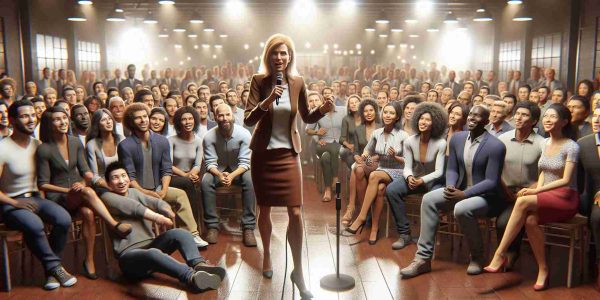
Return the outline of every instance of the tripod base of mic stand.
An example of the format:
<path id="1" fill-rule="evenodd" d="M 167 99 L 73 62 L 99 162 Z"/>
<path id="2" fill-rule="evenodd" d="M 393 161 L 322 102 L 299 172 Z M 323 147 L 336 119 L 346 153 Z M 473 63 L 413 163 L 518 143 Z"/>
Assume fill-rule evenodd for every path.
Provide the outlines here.
<path id="1" fill-rule="evenodd" d="M 323 277 L 320 281 L 320 286 L 325 289 L 330 290 L 338 291 L 342 291 L 351 289 L 355 287 L 355 282 L 354 278 L 348 275 L 342 274 L 336 275 L 338 274 L 331 274 Z"/>

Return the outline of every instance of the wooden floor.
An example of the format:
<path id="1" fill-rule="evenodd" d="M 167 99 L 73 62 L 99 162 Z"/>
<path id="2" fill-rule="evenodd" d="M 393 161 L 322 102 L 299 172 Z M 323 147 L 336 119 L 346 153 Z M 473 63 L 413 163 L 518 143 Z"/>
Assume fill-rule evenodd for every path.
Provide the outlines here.
<path id="1" fill-rule="evenodd" d="M 396 235 L 381 239 L 374 247 L 367 244 L 367 229 L 362 236 L 341 238 L 341 271 L 356 278 L 356 286 L 353 290 L 337 293 L 321 289 L 319 282 L 322 277 L 334 272 L 335 238 L 334 232 L 335 216 L 335 202 L 321 203 L 314 181 L 306 178 L 304 186 L 305 243 L 303 249 L 305 274 L 316 299 L 473 299 L 600 299 L 600 295 L 587 277 L 582 284 L 577 279 L 575 288 L 566 289 L 566 251 L 553 249 L 548 255 L 552 269 L 551 289 L 543 292 L 534 292 L 532 288 L 537 270 L 528 246 L 524 245 L 521 258 L 517 265 L 517 272 L 471 276 L 466 275 L 466 254 L 463 248 L 457 261 L 453 261 L 448 253 L 448 241 L 440 241 L 432 273 L 408 280 L 400 280 L 399 269 L 411 263 L 416 248 L 414 244 L 400 251 L 390 250 Z M 79 282 L 72 288 L 61 288 L 49 292 L 42 290 L 43 276 L 39 262 L 30 260 L 30 254 L 26 252 L 26 271 L 23 277 L 18 254 L 11 256 L 14 288 L 10 293 L 0 292 L 0 299 L 128 299 L 143 298 L 166 299 L 281 299 L 282 288 L 285 288 L 284 299 L 292 299 L 289 275 L 284 283 L 285 253 L 285 232 L 287 217 L 285 210 L 278 209 L 273 212 L 274 231 L 272 242 L 273 264 L 275 269 L 273 279 L 268 280 L 261 277 L 262 249 L 259 241 L 259 248 L 247 248 L 242 245 L 240 236 L 221 233 L 218 243 L 201 253 L 211 261 L 227 268 L 228 275 L 219 290 L 196 294 L 189 293 L 175 280 L 159 275 L 142 283 L 124 283 L 114 259 L 108 266 L 104 263 L 101 240 L 98 238 L 96 263 L 102 279 L 91 281 L 79 275 L 82 271 L 83 247 L 75 254 L 74 245 L 68 245 L 64 261 L 68 270 L 77 275 Z M 288 274 L 292 269 L 291 259 L 289 255 Z M 582 271 L 576 269 L 576 274 Z"/>

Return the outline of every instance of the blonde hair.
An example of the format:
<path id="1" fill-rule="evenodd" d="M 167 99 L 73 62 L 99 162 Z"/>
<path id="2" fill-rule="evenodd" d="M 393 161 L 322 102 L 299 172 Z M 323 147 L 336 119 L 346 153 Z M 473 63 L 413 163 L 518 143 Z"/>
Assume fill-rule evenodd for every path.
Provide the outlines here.
<path id="1" fill-rule="evenodd" d="M 289 59 L 289 63 L 286 69 L 286 76 L 294 76 L 299 74 L 296 68 L 295 47 L 293 42 L 290 37 L 283 34 L 273 34 L 267 41 L 263 50 L 262 56 L 261 63 L 259 67 L 259 73 L 269 76 L 272 75 L 273 71 L 271 68 L 270 59 L 270 55 L 273 51 L 273 50 L 281 45 L 286 45 L 288 49 Z"/>

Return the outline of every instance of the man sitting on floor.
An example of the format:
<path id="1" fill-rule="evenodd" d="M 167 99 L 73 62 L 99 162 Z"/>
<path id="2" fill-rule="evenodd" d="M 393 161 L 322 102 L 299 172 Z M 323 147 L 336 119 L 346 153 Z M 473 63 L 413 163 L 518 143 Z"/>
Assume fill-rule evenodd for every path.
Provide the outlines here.
<path id="1" fill-rule="evenodd" d="M 163 227 L 173 227 L 172 219 L 175 215 L 168 203 L 155 197 L 147 195 L 134 188 L 130 188 L 130 180 L 124 165 L 116 161 L 106 168 L 105 179 L 111 191 L 103 194 L 102 199 L 117 220 L 125 221 L 133 227 L 132 233 L 124 239 L 113 237 L 113 248 L 123 274 L 128 278 L 137 279 L 142 279 L 155 272 L 162 273 L 178 279 L 195 291 L 200 292 L 211 289 L 217 289 L 227 272 L 222 268 L 209 265 L 199 252 L 191 232 L 181 229 L 170 229 L 161 234 L 156 236 L 153 230 L 153 223 Z M 178 249 L 187 264 L 181 263 L 169 255 Z"/>

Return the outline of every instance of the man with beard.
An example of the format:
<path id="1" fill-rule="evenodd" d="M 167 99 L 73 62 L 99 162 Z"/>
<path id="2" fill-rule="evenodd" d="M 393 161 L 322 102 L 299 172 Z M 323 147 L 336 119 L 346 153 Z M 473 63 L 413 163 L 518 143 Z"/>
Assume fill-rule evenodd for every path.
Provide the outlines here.
<path id="1" fill-rule="evenodd" d="M 205 246 L 204 241 L 200 239 L 197 225 L 186 193 L 182 190 L 170 187 L 172 172 L 172 162 L 170 154 L 170 146 L 166 137 L 149 131 L 149 109 L 146 105 L 139 103 L 133 103 L 125 110 L 124 125 L 133 133 L 118 145 L 118 153 L 119 161 L 123 163 L 131 180 L 131 186 L 146 195 L 164 200 L 176 209 L 176 213 L 180 227 L 187 230 L 194 236 L 194 240 L 197 246 Z"/>
<path id="2" fill-rule="evenodd" d="M 40 260 L 48 278 L 43 287 L 48 290 L 55 289 L 61 286 L 67 287 L 75 284 L 78 280 L 66 271 L 61 264 L 61 254 L 67 241 L 71 220 L 69 213 L 62 207 L 56 203 L 42 198 L 36 184 L 35 153 L 41 142 L 31 137 L 36 125 L 36 114 L 32 103 L 26 99 L 12 104 L 8 111 L 10 123 L 15 127 L 11 136 L 0 141 L 0 209 L 4 221 L 8 228 L 22 232 L 27 245 L 34 256 Z M 49 223 L 52 229 L 50 235 L 46 235 L 44 223 Z"/>
<path id="3" fill-rule="evenodd" d="M 151 91 L 146 89 L 139 90 L 141 91 L 136 92 L 134 98 L 134 102 L 139 103 L 143 103 L 147 105 L 150 109 L 154 108 L 154 98 Z"/>
<path id="4" fill-rule="evenodd" d="M 441 211 L 452 211 L 461 229 L 467 239 L 470 250 L 471 260 L 467 271 L 468 275 L 477 275 L 483 272 L 484 248 L 477 218 L 487 218 L 498 215 L 504 208 L 505 193 L 500 184 L 506 149 L 503 143 L 485 130 L 485 126 L 489 123 L 489 109 L 479 105 L 471 109 L 467 118 L 468 131 L 457 132 L 452 137 L 449 147 L 450 151 L 446 176 L 446 183 L 445 187 L 430 192 L 424 195 L 421 208 L 421 228 L 417 251 L 414 259 L 409 266 L 401 270 L 402 278 L 411 278 L 431 271 L 431 261 L 434 251 L 436 231 L 439 221 Z"/>
<path id="5" fill-rule="evenodd" d="M 87 108 L 83 105 L 77 104 L 72 107 L 71 112 L 72 110 L 71 117 L 71 121 L 73 122 L 72 135 L 80 139 L 80 140 L 84 146 L 86 143 L 86 138 L 87 132 L 89 128 L 90 122 L 90 117 Z"/>
<path id="6" fill-rule="evenodd" d="M 196 100 L 193 104 L 194 110 L 195 108 L 200 117 L 200 122 L 198 130 L 196 134 L 199 138 L 203 139 L 208 130 L 212 129 L 212 128 L 217 126 L 217 123 L 213 121 L 208 118 L 209 113 L 208 104 L 204 101 L 200 100 Z"/>
<path id="7" fill-rule="evenodd" d="M 256 223 L 255 208 L 255 197 L 250 170 L 250 158 L 251 152 L 249 147 L 251 136 L 249 132 L 240 125 L 234 124 L 234 119 L 230 105 L 226 104 L 220 104 L 215 110 L 218 127 L 211 129 L 204 137 L 203 143 L 206 172 L 202 179 L 202 191 L 204 210 L 204 221 L 208 229 L 206 241 L 216 245 L 218 236 L 219 218 L 216 213 L 216 187 L 237 185 L 242 187 L 242 197 L 243 213 L 241 222 L 243 230 L 243 243 L 248 247 L 256 247 L 256 241 L 254 231 Z"/>

